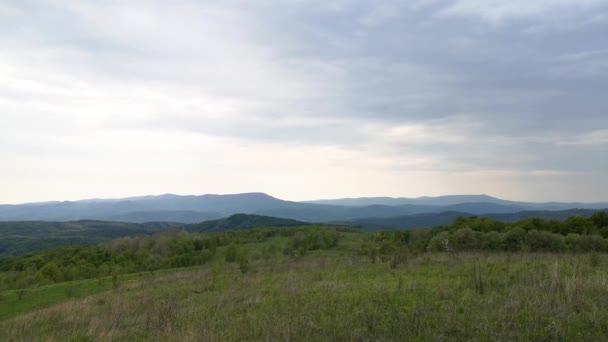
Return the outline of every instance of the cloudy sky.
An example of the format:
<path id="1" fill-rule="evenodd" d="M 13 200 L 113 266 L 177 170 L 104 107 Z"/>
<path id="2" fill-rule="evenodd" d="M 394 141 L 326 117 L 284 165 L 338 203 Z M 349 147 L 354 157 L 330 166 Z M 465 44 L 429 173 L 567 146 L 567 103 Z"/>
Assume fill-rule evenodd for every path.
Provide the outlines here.
<path id="1" fill-rule="evenodd" d="M 608 2 L 604 0 L 343 0 L 139 1 L 5 0 L 0 3 L 0 203 L 173 193 L 192 194 L 260 191 L 291 200 L 369 196 L 408 196 L 483 193 L 515 200 L 608 201 Z"/>

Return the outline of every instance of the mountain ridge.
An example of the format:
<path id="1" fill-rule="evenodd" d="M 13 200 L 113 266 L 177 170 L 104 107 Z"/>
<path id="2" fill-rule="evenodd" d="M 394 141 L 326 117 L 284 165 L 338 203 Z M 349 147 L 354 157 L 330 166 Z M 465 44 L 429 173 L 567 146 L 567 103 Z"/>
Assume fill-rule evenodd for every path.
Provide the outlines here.
<path id="1" fill-rule="evenodd" d="M 197 223 L 208 220 L 224 218 L 237 213 L 261 215 L 310 222 L 350 221 L 367 218 L 387 218 L 426 213 L 433 214 L 444 212 L 462 212 L 474 215 L 505 213 L 514 213 L 522 211 L 565 210 L 578 208 L 583 209 L 599 209 L 608 208 L 608 203 L 572 203 L 550 202 L 541 203 L 508 201 L 487 195 L 450 195 L 446 196 L 409 198 L 373 197 L 298 202 L 282 200 L 262 192 L 230 194 L 181 195 L 169 194 L 129 197 L 118 199 L 89 199 L 77 201 L 58 201 L 0 205 L 0 221 L 30 221 L 35 220 L 56 221 L 97 220 L 139 223 L 154 221 L 189 223 Z"/>

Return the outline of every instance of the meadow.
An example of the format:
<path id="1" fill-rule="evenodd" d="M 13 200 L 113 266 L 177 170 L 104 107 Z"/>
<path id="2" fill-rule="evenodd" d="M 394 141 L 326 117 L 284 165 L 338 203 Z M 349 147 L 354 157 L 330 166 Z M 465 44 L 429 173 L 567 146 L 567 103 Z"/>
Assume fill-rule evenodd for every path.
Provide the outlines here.
<path id="1" fill-rule="evenodd" d="M 511 250 L 509 231 L 498 233 L 501 249 L 488 249 L 480 237 L 495 236 L 473 230 L 477 243 L 462 244 L 457 237 L 470 235 L 470 229 L 456 225 L 434 230 L 369 233 L 329 227 L 316 227 L 252 230 L 235 233 L 185 234 L 162 235 L 156 238 L 176 253 L 183 253 L 190 240 L 195 247 L 198 241 L 217 241 L 212 253 L 201 247 L 192 259 L 200 261 L 188 267 L 172 268 L 174 262 L 188 260 L 184 255 L 166 254 L 166 262 L 147 264 L 167 267 L 79 280 L 34 283 L 22 288 L 5 287 L 0 293 L 0 333 L 5 341 L 149 341 L 286 340 L 307 341 L 608 341 L 608 256 L 601 251 L 575 251 L 582 246 L 593 245 L 564 237 L 556 242 L 553 235 L 541 235 L 560 246 L 560 252 L 542 252 L 538 244 L 539 231 L 526 231 L 518 249 Z M 155 251 L 155 238 L 121 239 L 99 247 L 117 253 L 117 260 L 108 255 L 102 264 L 125 259 L 125 246 Z M 35 260 L 54 257 L 60 271 L 74 251 L 69 249 L 12 260 L 5 264 L 20 268 Z M 32 271 L 12 269 L 6 279 Z M 603 246 L 603 238 L 595 237 L 589 240 Z M 197 253 L 204 253 L 205 259 L 196 259 Z M 77 251 L 83 258 L 89 254 Z"/>

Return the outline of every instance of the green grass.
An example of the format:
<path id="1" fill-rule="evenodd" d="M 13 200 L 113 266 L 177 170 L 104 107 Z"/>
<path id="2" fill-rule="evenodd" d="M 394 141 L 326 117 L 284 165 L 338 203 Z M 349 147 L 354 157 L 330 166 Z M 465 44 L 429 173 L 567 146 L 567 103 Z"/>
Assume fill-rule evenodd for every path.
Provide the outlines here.
<path id="1" fill-rule="evenodd" d="M 336 250 L 314 251 L 297 260 L 278 255 L 268 259 L 254 256 L 261 245 L 249 245 L 251 272 L 242 274 L 237 263 L 224 263 L 221 251 L 211 263 L 201 267 L 131 276 L 116 289 L 95 289 L 95 281 L 59 285 L 36 289 L 39 299 L 48 293 L 62 303 L 39 309 L 25 307 L 19 312 L 32 311 L 0 322 L 0 329 L 8 340 L 171 340 L 175 341 L 226 340 L 284 340 L 307 341 L 315 340 L 388 341 L 400 340 L 417 341 L 600 341 L 608 339 L 608 266 L 603 254 L 596 265 L 588 255 L 517 254 L 461 254 L 458 258 L 445 254 L 424 254 L 410 258 L 393 270 L 388 263 L 371 263 L 368 258 L 358 256 L 352 251 L 357 241 L 346 238 Z M 72 285 L 84 298 L 66 297 L 66 290 Z M 481 276 L 473 271 L 475 263 L 479 265 Z M 1 304 L 3 312 L 8 302 L 4 299 Z"/>
<path id="2" fill-rule="evenodd" d="M 110 290 L 114 288 L 114 284 L 111 276 L 98 279 L 94 279 L 65 282 L 49 285 L 30 288 L 22 290 L 6 290 L 0 292 L 0 321 L 8 319 L 24 313 L 43 308 L 59 303 L 84 297 L 101 292 Z M 118 277 L 118 285 L 132 284 L 136 284 L 152 277 L 153 273 L 145 272 L 147 273 L 141 273 L 122 275 Z M 184 269 L 171 269 L 155 271 L 157 275 L 169 274 L 173 272 L 177 272 Z"/>
<path id="3" fill-rule="evenodd" d="M 4 291 L 0 293 L 0 320 L 6 319 L 32 310 L 45 307 L 68 300 L 82 297 L 102 291 L 110 289 L 112 285 L 108 282 L 99 282 L 95 280 L 87 280 L 83 281 L 62 283 L 23 290 L 16 290 Z"/>

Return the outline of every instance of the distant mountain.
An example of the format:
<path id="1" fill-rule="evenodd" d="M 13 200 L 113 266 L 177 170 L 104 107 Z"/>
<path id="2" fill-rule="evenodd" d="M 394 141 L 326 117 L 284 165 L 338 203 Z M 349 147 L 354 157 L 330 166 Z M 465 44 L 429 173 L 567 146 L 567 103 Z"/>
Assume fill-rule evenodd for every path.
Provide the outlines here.
<path id="1" fill-rule="evenodd" d="M 378 197 L 347 198 L 341 199 L 335 199 L 308 201 L 303 203 L 350 206 L 357 206 L 357 207 L 373 205 L 386 205 L 390 206 L 411 205 L 445 206 L 467 203 L 485 203 L 508 204 L 516 203 L 509 201 L 500 199 L 486 195 L 447 195 L 449 196 L 430 197 L 406 198 Z"/>
<path id="2" fill-rule="evenodd" d="M 526 202 L 505 200 L 485 195 L 450 195 L 448 196 L 408 198 L 372 197 L 336 199 L 309 201 L 303 203 L 330 205 L 335 205 L 355 207 L 363 207 L 373 205 L 388 205 L 392 206 L 409 205 L 432 206 L 436 208 L 432 211 L 438 212 L 447 211 L 462 211 L 472 213 L 507 213 L 523 211 L 549 211 L 573 209 L 602 209 L 608 207 L 608 202 L 587 203 L 575 202 L 566 203 L 554 202 Z"/>
<path id="3" fill-rule="evenodd" d="M 436 208 L 431 206 L 411 205 L 392 206 L 382 205 L 373 205 L 361 207 L 353 207 L 333 205 L 303 204 L 302 206 L 286 208 L 275 208 L 258 211 L 257 213 L 263 215 L 293 219 L 312 222 L 323 222 L 353 220 L 361 218 L 372 217 L 379 217 L 383 218 L 434 211 Z"/>
<path id="4" fill-rule="evenodd" d="M 383 197 L 295 202 L 282 200 L 263 193 L 246 193 L 242 194 L 186 196 L 168 194 L 157 196 L 144 196 L 119 199 L 93 199 L 70 202 L 50 202 L 15 205 L 0 205 L 0 221 L 31 221 L 35 220 L 58 221 L 97 220 L 141 223 L 153 221 L 188 223 L 196 223 L 212 219 L 218 219 L 239 213 L 259 215 L 313 222 L 349 221 L 367 218 L 386 218 L 427 213 L 460 212 L 477 215 L 486 214 L 504 214 L 525 211 L 541 211 L 575 209 L 599 209 L 608 207 L 608 203 L 536 203 L 508 201 L 485 195 L 461 195 L 434 197 L 406 198 L 395 198 Z"/>
<path id="5" fill-rule="evenodd" d="M 562 221 L 574 216 L 583 216 L 588 217 L 599 211 L 606 211 L 608 207 L 607 205 L 605 209 L 573 209 L 553 211 L 525 211 L 514 213 L 490 214 L 482 216 L 498 221 L 505 222 L 509 222 L 532 218 L 536 218 L 553 219 Z"/>
<path id="6" fill-rule="evenodd" d="M 310 223 L 295 220 L 278 218 L 258 215 L 236 214 L 226 218 L 208 221 L 197 224 L 192 224 L 184 226 L 183 229 L 192 232 L 211 232 L 230 231 L 251 229 L 260 228 L 283 227 L 290 227 L 310 225 Z"/>
<path id="7" fill-rule="evenodd" d="M 168 222 L 191 223 L 199 223 L 205 221 L 217 219 L 223 217 L 218 213 L 183 210 L 158 210 L 156 211 L 152 211 L 132 212 L 105 217 L 105 219 L 109 221 L 128 222 L 138 223 L 155 222 Z"/>
<path id="8" fill-rule="evenodd" d="M 396 230 L 403 229 L 426 228 L 450 224 L 457 218 L 463 216 L 474 216 L 471 214 L 451 211 L 453 212 L 430 213 L 426 213 L 388 218 L 367 218 L 355 220 L 349 223 L 355 226 L 358 226 L 366 230 Z M 344 224 L 348 224 L 348 222 L 343 222 Z"/>
<path id="9" fill-rule="evenodd" d="M 262 193 L 246 193 L 244 194 L 222 195 L 182 196 L 168 194 L 157 196 L 131 197 L 131 198 L 109 200 L 97 199 L 69 202 L 55 202 L 33 203 L 17 205 L 0 205 L 0 221 L 27 221 L 36 220 L 59 221 L 72 221 L 86 219 L 138 222 L 150 221 L 164 221 L 199 222 L 207 219 L 224 217 L 237 213 L 254 213 L 260 210 L 282 207 L 287 208 L 305 205 L 295 202 L 284 201 Z"/>
<path id="10" fill-rule="evenodd" d="M 563 220 L 573 216 L 583 216 L 588 217 L 599 210 L 593 209 L 568 209 L 570 210 L 552 211 L 524 211 L 512 213 L 499 213 L 478 215 L 474 215 L 470 213 L 453 211 L 436 213 L 428 213 L 386 218 L 367 218 L 351 221 L 350 224 L 361 227 L 367 230 L 383 230 L 425 228 L 451 224 L 457 218 L 462 216 L 466 217 L 473 216 L 485 217 L 496 221 L 505 222 L 511 222 L 531 218 L 537 218 Z"/>
<path id="11" fill-rule="evenodd" d="M 513 213 L 527 210 L 525 206 L 509 204 L 501 204 L 490 202 L 471 202 L 469 203 L 462 203 L 438 207 L 433 211 L 438 212 L 462 212 L 477 215 L 492 213 L 492 214 Z"/>

